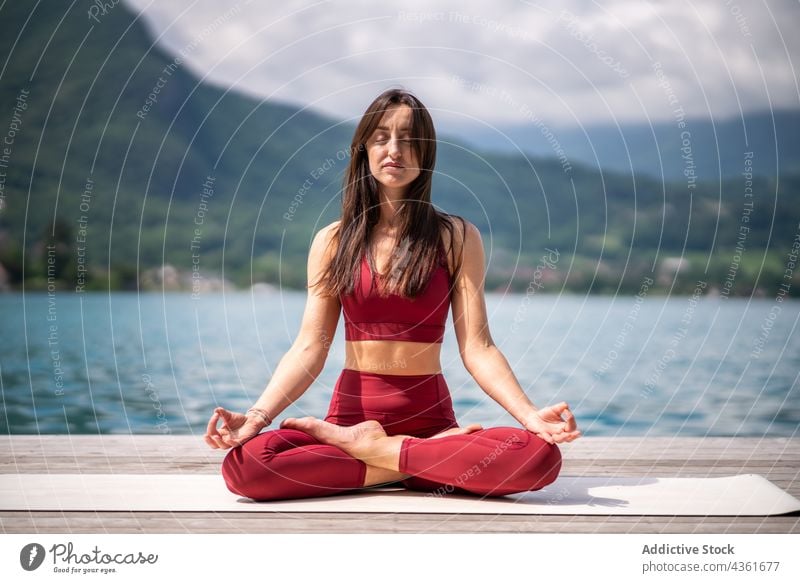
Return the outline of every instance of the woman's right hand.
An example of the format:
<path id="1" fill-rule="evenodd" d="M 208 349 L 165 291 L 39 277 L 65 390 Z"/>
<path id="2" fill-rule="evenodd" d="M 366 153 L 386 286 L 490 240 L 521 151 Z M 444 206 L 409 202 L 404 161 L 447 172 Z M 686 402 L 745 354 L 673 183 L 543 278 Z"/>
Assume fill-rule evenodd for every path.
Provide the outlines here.
<path id="1" fill-rule="evenodd" d="M 217 407 L 209 421 L 204 439 L 211 448 L 218 449 L 227 449 L 241 445 L 259 433 L 265 425 L 264 421 L 257 416 L 249 417 L 243 414 L 229 411 L 221 407 Z M 217 421 L 222 418 L 222 425 L 217 429 Z"/>

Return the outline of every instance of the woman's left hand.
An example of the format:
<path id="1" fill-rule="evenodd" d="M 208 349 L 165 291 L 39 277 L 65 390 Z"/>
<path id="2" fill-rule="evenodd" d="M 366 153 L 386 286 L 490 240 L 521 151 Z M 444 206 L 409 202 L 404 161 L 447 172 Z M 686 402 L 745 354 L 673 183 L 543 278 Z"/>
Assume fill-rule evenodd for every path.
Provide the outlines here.
<path id="1" fill-rule="evenodd" d="M 582 434 L 577 429 L 575 418 L 566 402 L 536 410 L 525 420 L 524 427 L 550 444 L 571 442 Z"/>
<path id="2" fill-rule="evenodd" d="M 236 412 L 230 411 L 222 407 L 217 407 L 209 420 L 206 433 L 204 437 L 205 441 L 212 449 L 226 449 L 239 446 L 258 434 L 265 425 L 264 420 L 257 416 L 250 416 Z M 223 420 L 222 427 L 216 428 L 219 418 Z"/>

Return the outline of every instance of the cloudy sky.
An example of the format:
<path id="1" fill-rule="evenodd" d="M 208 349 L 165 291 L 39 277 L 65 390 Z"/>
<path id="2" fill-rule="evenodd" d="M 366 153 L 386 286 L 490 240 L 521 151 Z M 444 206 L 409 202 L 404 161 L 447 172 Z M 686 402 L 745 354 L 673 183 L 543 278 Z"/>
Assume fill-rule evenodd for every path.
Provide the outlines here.
<path id="1" fill-rule="evenodd" d="M 800 89 L 794 66 L 800 66 L 800 38 L 795 29 L 800 20 L 800 4 L 796 1 L 715 0 L 646 2 L 631 0 L 589 1 L 394 1 L 340 0 L 315 2 L 250 0 L 223 2 L 216 0 L 124 0 L 142 15 L 148 27 L 170 53 L 184 53 L 189 67 L 209 81 L 256 95 L 294 102 L 344 119 L 358 118 L 373 97 L 390 86 L 400 85 L 415 92 L 449 130 L 473 123 L 504 126 L 539 117 L 554 127 L 673 120 L 678 106 L 690 116 L 721 118 L 769 108 L 800 108 Z"/>

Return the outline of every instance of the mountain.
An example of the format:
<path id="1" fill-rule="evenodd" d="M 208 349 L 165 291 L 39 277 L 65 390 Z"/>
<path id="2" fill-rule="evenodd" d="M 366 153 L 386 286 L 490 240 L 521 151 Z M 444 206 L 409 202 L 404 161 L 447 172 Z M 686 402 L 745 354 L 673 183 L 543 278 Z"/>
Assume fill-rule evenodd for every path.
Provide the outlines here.
<path id="1" fill-rule="evenodd" d="M 5 3 L 0 11 L 0 47 L 6 58 L 0 75 L 0 134 L 14 138 L 0 160 L 0 288 L 3 273 L 13 287 L 46 288 L 49 273 L 66 289 L 85 279 L 87 289 L 134 288 L 165 263 L 202 278 L 223 277 L 245 286 L 261 281 L 302 289 L 306 283 L 305 262 L 312 234 L 339 215 L 342 174 L 354 126 L 294 104 L 256 98 L 205 83 L 185 68 L 181 55 L 166 54 L 152 39 L 138 16 L 122 4 L 111 5 L 94 21 L 79 5 Z M 599 170 L 574 162 L 567 167 L 550 153 L 534 158 L 473 147 L 442 133 L 434 183 L 434 203 L 475 223 L 482 230 L 487 250 L 487 288 L 526 290 L 542 274 L 541 259 L 555 252 L 560 262 L 545 272 L 549 291 L 636 292 L 643 278 L 658 272 L 661 286 L 690 292 L 699 277 L 723 283 L 735 252 L 745 199 L 742 176 L 688 186 L 685 179 L 664 184 L 648 175 Z M 798 175 L 753 177 L 754 207 L 748 211 L 748 236 L 732 293 L 773 293 L 782 279 L 784 258 L 800 223 L 800 210 L 792 201 L 800 189 Z M 685 256 L 677 281 L 669 280 L 674 256 Z"/>
<path id="2" fill-rule="evenodd" d="M 348 141 L 352 131 L 332 120 L 292 104 L 255 99 L 202 83 L 186 69 L 180 57 L 164 53 L 147 34 L 141 20 L 122 4 L 116 5 L 97 23 L 87 17 L 85 6 L 62 7 L 51 4 L 6 3 L 2 9 L 0 47 L 9 58 L 0 78 L 0 102 L 4 112 L 11 112 L 20 95 L 27 95 L 27 106 L 13 144 L 6 182 L 6 213 L 2 218 L 14 241 L 31 243 L 53 228 L 53 220 L 75 227 L 85 217 L 86 258 L 95 266 L 173 263 L 185 264 L 192 254 L 190 247 L 197 227 L 205 266 L 219 271 L 223 251 L 240 266 L 252 256 L 280 246 L 284 226 L 287 230 L 284 252 L 291 254 L 307 252 L 305 227 L 279 218 L 315 163 L 321 163 Z M 202 192 L 210 176 L 214 186 L 212 195 Z"/>
<path id="3" fill-rule="evenodd" d="M 684 118 L 685 127 L 678 127 L 678 121 L 651 123 L 593 124 L 580 127 L 553 127 L 531 123 L 511 126 L 498 125 L 496 129 L 488 129 L 482 125 L 463 130 L 463 135 L 474 136 L 468 141 L 481 148 L 514 153 L 520 150 L 536 156 L 552 156 L 559 145 L 569 160 L 594 168 L 627 173 L 639 173 L 669 180 L 682 180 L 687 169 L 687 160 L 684 156 L 684 137 L 689 140 L 691 161 L 700 180 L 709 181 L 735 177 L 745 170 L 745 153 L 751 153 L 752 172 L 763 175 L 800 173 L 800 110 L 773 110 L 747 113 L 727 119 Z"/>

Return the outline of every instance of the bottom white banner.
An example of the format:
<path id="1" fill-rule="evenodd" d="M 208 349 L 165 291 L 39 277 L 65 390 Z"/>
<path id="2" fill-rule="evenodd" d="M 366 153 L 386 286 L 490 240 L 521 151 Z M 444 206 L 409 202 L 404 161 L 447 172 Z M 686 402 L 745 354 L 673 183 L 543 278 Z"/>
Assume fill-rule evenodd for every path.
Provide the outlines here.
<path id="1" fill-rule="evenodd" d="M 542 577 L 595 578 L 604 574 L 616 581 L 735 581 L 800 582 L 797 536 L 776 534 L 743 535 L 547 534 L 219 534 L 200 535 L 9 534 L 0 536 L 0 581 L 108 581 L 113 583 L 169 580 L 186 581 L 187 575 L 201 581 L 231 581 L 240 576 L 249 581 L 298 581 L 352 582 L 370 579 L 384 583 L 418 581 L 425 582 L 440 578 L 449 580 L 542 581 Z"/>

